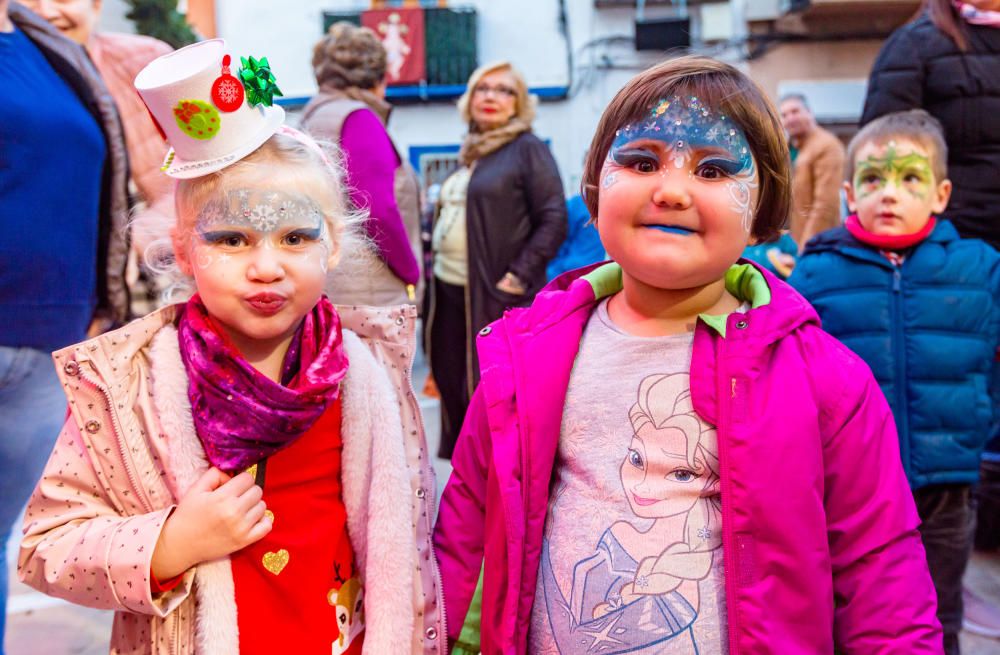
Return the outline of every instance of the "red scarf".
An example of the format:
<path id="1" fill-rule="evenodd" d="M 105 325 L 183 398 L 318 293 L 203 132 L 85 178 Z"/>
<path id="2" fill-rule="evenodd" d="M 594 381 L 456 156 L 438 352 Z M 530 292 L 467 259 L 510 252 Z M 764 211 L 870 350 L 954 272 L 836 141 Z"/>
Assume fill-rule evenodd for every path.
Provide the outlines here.
<path id="1" fill-rule="evenodd" d="M 178 326 L 179 347 L 189 380 L 188 392 L 196 431 L 211 464 L 230 474 L 241 471 L 291 444 L 310 428 L 338 396 L 340 384 L 347 372 L 348 362 L 343 346 L 340 320 L 331 303 L 324 296 L 303 320 L 293 337 L 284 361 L 281 384 L 273 381 L 252 367 L 213 322 L 199 296 L 195 295 L 184 307 Z"/>
<path id="2" fill-rule="evenodd" d="M 912 234 L 892 235 L 876 235 L 866 230 L 861 224 L 857 214 L 852 214 L 846 219 L 845 226 L 852 236 L 864 243 L 882 250 L 897 251 L 908 249 L 920 243 L 930 235 L 936 225 L 936 219 L 933 215 L 922 229 Z"/>

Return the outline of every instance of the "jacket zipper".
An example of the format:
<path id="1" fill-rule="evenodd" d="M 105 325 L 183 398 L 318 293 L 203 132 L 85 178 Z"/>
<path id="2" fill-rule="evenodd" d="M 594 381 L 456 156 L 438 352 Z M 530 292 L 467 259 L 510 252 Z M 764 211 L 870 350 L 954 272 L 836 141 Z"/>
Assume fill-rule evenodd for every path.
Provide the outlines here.
<path id="1" fill-rule="evenodd" d="M 441 633 L 438 637 L 437 653 L 447 653 L 448 634 L 447 623 L 447 613 L 445 604 L 442 601 L 439 605 L 439 610 L 441 618 Z M 441 592 L 441 597 L 443 600 L 443 581 L 436 561 L 436 557 L 432 547 L 430 556 L 436 584 Z"/>
<path id="2" fill-rule="evenodd" d="M 898 433 L 903 434 L 908 434 L 908 421 L 906 408 L 906 369 L 905 350 L 903 346 L 902 323 L 902 279 L 901 266 L 894 266 L 891 298 L 892 306 L 892 331 L 893 351 L 896 369 L 896 413 L 899 418 Z M 904 470 L 908 477 L 911 475 L 910 446 L 908 439 L 899 439 Z"/>
<path id="3" fill-rule="evenodd" d="M 717 360 L 718 364 L 719 422 L 717 429 L 720 465 L 724 571 L 725 580 L 729 651 L 730 655 L 738 655 L 740 651 L 739 642 L 739 622 L 735 599 L 736 575 L 734 557 L 734 534 L 730 504 L 732 487 L 727 439 L 729 435 L 731 408 L 737 392 L 737 378 L 727 376 L 724 367 L 725 341 L 720 339 Z"/>
<path id="4" fill-rule="evenodd" d="M 181 607 L 178 607 L 178 611 L 172 614 L 172 618 L 173 628 L 171 638 L 170 649 L 171 653 L 179 653 L 180 651 L 179 645 L 180 637 L 180 622 L 178 614 L 182 611 Z"/>
<path id="5" fill-rule="evenodd" d="M 415 338 L 407 340 L 409 348 L 408 374 L 404 376 L 404 383 L 411 409 L 420 415 L 420 409 L 416 399 L 416 394 L 412 382 L 412 374 L 415 357 L 416 347 Z M 443 600 L 443 583 L 432 544 L 428 544 L 428 550 L 429 560 L 437 587 L 435 591 L 440 593 L 437 599 Z M 438 605 L 441 618 L 441 632 L 438 636 L 438 653 L 446 652 L 448 646 L 440 647 L 441 643 L 447 644 L 448 637 L 446 608 L 443 602 L 439 602 Z M 426 515 L 428 539 L 433 537 L 433 526 L 431 522 L 432 511 L 427 511 Z M 436 502 L 437 496 L 437 488 L 432 491 Z M 421 470 L 421 484 L 424 484 L 423 475 Z M 426 489 L 425 498 L 420 501 L 426 503 Z M 427 457 L 431 456 L 428 450 Z"/>
<path id="6" fill-rule="evenodd" d="M 514 634 L 515 644 L 517 643 L 520 621 L 519 612 L 525 566 L 525 554 L 527 542 L 527 526 L 530 515 L 532 490 L 531 467 L 531 448 L 525 446 L 527 441 L 519 440 L 522 452 L 522 462 L 523 470 L 522 474 L 523 484 L 522 493 L 523 499 L 522 520 L 523 524 L 520 528 L 522 534 L 520 551 L 516 556 L 521 560 L 520 571 L 521 579 L 517 581 L 515 608 Z M 514 391 L 514 406 L 516 412 L 517 404 L 516 385 Z M 524 426 L 529 427 L 525 421 Z M 522 423 L 519 417 L 518 422 Z M 527 634 L 524 639 L 527 641 Z M 532 589 L 530 593 L 535 593 Z M 561 437 L 560 433 L 557 438 Z"/>
<path id="7" fill-rule="evenodd" d="M 107 403 L 108 411 L 112 420 L 112 427 L 123 461 L 127 477 L 132 488 L 132 492 L 141 504 L 146 513 L 152 513 L 154 509 L 136 482 L 136 476 L 132 466 L 132 460 L 124 440 L 123 431 L 117 417 L 111 395 L 102 385 L 81 370 L 80 375 L 81 379 L 101 393 Z M 179 632 L 180 628 L 177 613 L 173 613 L 172 618 L 173 627 L 169 642 L 169 649 L 171 653 L 179 653 Z"/>
<path id="8" fill-rule="evenodd" d="M 141 504 L 146 513 L 152 513 L 154 509 L 136 482 L 137 478 L 132 465 L 132 459 L 124 440 L 123 431 L 117 417 L 111 395 L 104 387 L 81 370 L 79 375 L 82 379 L 100 392 L 107 402 L 108 410 L 112 420 L 112 428 L 121 453 L 127 476 L 133 492 Z"/>

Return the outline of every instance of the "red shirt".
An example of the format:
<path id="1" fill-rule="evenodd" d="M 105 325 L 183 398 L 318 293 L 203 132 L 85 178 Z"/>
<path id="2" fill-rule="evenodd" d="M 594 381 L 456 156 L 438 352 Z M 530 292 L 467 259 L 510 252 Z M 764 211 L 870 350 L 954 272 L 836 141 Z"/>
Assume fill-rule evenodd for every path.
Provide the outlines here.
<path id="1" fill-rule="evenodd" d="M 364 635 L 363 594 L 347 531 L 341 481 L 341 400 L 337 400 L 306 434 L 267 460 L 263 499 L 274 518 L 273 529 L 264 539 L 231 555 L 238 619 L 240 653 L 246 654 L 301 653 L 331 653 L 360 655 Z"/>

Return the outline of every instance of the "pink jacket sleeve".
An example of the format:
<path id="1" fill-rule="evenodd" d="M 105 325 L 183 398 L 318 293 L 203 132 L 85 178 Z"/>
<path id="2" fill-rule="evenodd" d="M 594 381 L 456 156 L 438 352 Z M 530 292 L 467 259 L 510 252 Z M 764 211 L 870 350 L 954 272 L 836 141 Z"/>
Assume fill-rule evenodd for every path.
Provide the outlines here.
<path id="1" fill-rule="evenodd" d="M 150 584 L 150 563 L 162 526 L 173 506 L 148 513 L 128 516 L 119 512 L 72 417 L 66 423 L 26 510 L 24 532 L 18 564 L 18 575 L 23 582 L 47 594 L 90 607 L 165 616 L 184 600 L 191 591 L 194 571 L 187 572 L 179 585 L 170 591 L 152 596 Z M 118 443 L 107 443 L 112 450 L 117 451 Z"/>
<path id="2" fill-rule="evenodd" d="M 487 488 L 491 443 L 482 385 L 473 395 L 452 459 L 453 471 L 443 492 L 434 533 L 434 546 L 441 573 L 449 643 L 454 642 L 459 636 L 478 583 L 483 563 L 485 539 L 485 519 Z"/>
<path id="3" fill-rule="evenodd" d="M 924 549 L 917 528 L 919 520 L 900 459 L 898 438 L 890 408 L 867 366 L 852 356 L 855 366 L 849 367 L 842 396 L 836 408 L 824 417 L 825 501 L 835 597 L 835 642 L 842 653 L 857 654 L 941 655 L 943 647 L 941 627 L 936 616 L 936 595 L 928 570 Z"/>

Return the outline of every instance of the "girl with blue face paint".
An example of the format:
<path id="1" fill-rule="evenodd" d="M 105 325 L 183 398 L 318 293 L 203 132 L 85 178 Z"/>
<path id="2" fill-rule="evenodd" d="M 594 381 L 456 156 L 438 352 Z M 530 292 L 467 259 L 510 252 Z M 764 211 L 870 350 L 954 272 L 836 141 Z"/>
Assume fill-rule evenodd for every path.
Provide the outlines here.
<path id="1" fill-rule="evenodd" d="M 645 116 L 617 128 L 601 171 L 597 226 L 609 255 L 623 266 L 626 292 L 611 301 L 610 311 L 627 322 L 640 320 L 644 309 L 631 303 L 636 291 L 646 298 L 657 295 L 655 288 L 669 292 L 664 296 L 693 300 L 680 304 L 681 313 L 670 317 L 660 327 L 688 326 L 700 312 L 732 311 L 737 305 L 724 289 L 723 274 L 748 244 L 759 194 L 758 171 L 744 127 L 694 94 L 673 95 L 654 101 Z"/>
<path id="2" fill-rule="evenodd" d="M 563 274 L 538 295 L 531 308 L 514 309 L 479 334 L 481 376 L 454 454 L 452 476 L 443 494 L 435 533 L 452 653 L 602 653 L 715 655 L 757 652 L 941 653 L 941 631 L 934 614 L 934 593 L 916 528 L 919 522 L 902 468 L 890 409 L 865 364 L 821 330 L 815 312 L 787 284 L 739 257 L 748 243 L 776 239 L 788 215 L 790 188 L 788 151 L 777 112 L 758 87 L 734 67 L 702 57 L 670 59 L 640 74 L 622 88 L 602 115 L 585 164 L 583 194 L 612 261 Z"/>

